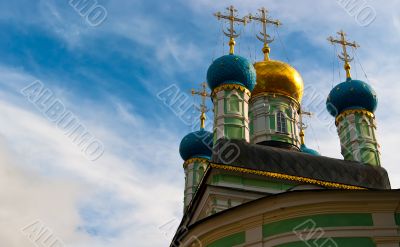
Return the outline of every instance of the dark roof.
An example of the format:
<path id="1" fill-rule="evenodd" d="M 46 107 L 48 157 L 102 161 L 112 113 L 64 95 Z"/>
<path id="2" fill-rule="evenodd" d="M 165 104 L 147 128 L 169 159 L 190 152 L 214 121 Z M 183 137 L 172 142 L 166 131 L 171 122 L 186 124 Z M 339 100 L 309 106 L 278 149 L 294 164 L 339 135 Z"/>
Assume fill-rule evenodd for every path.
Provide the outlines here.
<path id="1" fill-rule="evenodd" d="M 219 139 L 214 147 L 213 154 L 211 161 L 212 163 L 232 166 L 254 170 L 284 174 L 294 176 L 307 178 L 329 182 L 355 186 L 373 189 L 390 189 L 390 184 L 387 172 L 384 168 L 371 166 L 360 162 L 348 161 L 321 156 L 315 156 L 295 151 L 288 150 L 255 144 L 250 144 L 241 140 L 235 140 Z"/>

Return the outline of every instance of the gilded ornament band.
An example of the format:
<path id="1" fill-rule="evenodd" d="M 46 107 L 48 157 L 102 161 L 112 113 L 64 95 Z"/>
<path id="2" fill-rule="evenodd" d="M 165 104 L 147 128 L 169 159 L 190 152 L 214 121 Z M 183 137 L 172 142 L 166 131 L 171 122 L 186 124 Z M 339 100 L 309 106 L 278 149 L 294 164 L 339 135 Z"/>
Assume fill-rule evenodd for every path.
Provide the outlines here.
<path id="1" fill-rule="evenodd" d="M 241 91 L 245 93 L 250 97 L 251 96 L 251 92 L 245 87 L 241 85 L 235 84 L 224 84 L 215 88 L 212 93 L 212 97 L 220 91 L 222 91 L 228 89 L 233 90 L 231 89 L 236 89 Z"/>
<path id="2" fill-rule="evenodd" d="M 312 184 L 339 189 L 356 190 L 365 190 L 365 188 L 349 185 L 337 183 L 329 182 L 313 179 L 308 178 L 289 175 L 271 172 L 254 170 L 245 168 L 231 166 L 215 164 L 212 163 L 210 164 L 211 168 L 222 169 L 232 171 L 258 175 L 275 178 L 279 179 L 283 179 L 293 181 Z"/>
<path id="3" fill-rule="evenodd" d="M 346 110 L 341 113 L 337 116 L 335 120 L 335 124 L 338 125 L 339 122 L 343 120 L 343 118 L 344 118 L 349 115 L 352 114 L 358 113 L 363 114 L 374 119 L 375 119 L 375 115 L 371 112 L 363 109 L 353 109 L 349 110 Z"/>
<path id="4" fill-rule="evenodd" d="M 209 160 L 205 158 L 191 158 L 187 160 L 183 163 L 183 166 L 184 168 L 189 164 L 197 162 L 203 163 L 207 163 L 208 165 L 209 161 Z"/>

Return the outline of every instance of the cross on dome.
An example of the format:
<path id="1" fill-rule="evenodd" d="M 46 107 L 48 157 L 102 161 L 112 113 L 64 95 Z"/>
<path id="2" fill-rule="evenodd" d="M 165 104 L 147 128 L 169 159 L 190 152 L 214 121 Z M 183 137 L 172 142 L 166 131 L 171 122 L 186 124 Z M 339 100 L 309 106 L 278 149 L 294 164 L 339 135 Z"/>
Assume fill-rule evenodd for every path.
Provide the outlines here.
<path id="1" fill-rule="evenodd" d="M 267 24 L 272 24 L 278 27 L 278 26 L 282 25 L 280 21 L 278 20 L 269 19 L 268 16 L 268 10 L 263 7 L 259 10 L 260 13 L 256 16 L 254 16 L 250 14 L 249 17 L 250 20 L 254 20 L 262 23 L 262 31 L 259 33 L 263 36 L 261 37 L 257 35 L 256 34 L 257 39 L 258 39 L 265 44 L 262 50 L 264 54 L 264 60 L 267 61 L 269 60 L 269 56 L 270 50 L 269 44 L 273 42 L 274 38 L 271 39 L 270 35 L 267 32 Z"/>
<path id="2" fill-rule="evenodd" d="M 200 112 L 201 112 L 200 121 L 201 121 L 200 128 L 203 129 L 205 128 L 205 123 L 206 117 L 205 113 L 209 111 L 209 109 L 207 108 L 205 100 L 211 95 L 207 93 L 207 86 L 206 82 L 202 82 L 204 83 L 201 83 L 202 89 L 201 91 L 195 91 L 193 88 L 191 92 L 192 94 L 192 96 L 198 95 L 200 96 L 202 101 L 201 102 L 200 106 L 197 107 Z"/>
<path id="3" fill-rule="evenodd" d="M 333 44 L 335 44 L 336 43 L 341 45 L 343 50 L 342 54 L 337 56 L 340 57 L 338 58 L 345 62 L 344 68 L 346 72 L 346 75 L 347 79 L 351 78 L 351 76 L 350 71 L 351 67 L 349 63 L 353 60 L 348 54 L 347 50 L 347 46 L 352 47 L 356 49 L 356 48 L 360 47 L 355 41 L 351 42 L 350 42 L 346 40 L 346 36 L 347 34 L 343 31 L 342 30 L 336 33 L 340 35 L 340 38 L 338 39 L 333 38 L 332 36 L 328 37 L 328 41 L 329 41 Z"/>
<path id="4" fill-rule="evenodd" d="M 228 15 L 222 15 L 220 11 L 214 14 L 218 19 L 218 20 L 223 19 L 228 20 L 230 25 L 230 27 L 226 30 L 229 32 L 223 31 L 223 32 L 226 36 L 230 38 L 229 44 L 230 48 L 230 54 L 234 54 L 234 48 L 235 44 L 236 44 L 234 39 L 238 37 L 240 35 L 235 31 L 234 27 L 234 23 L 243 23 L 243 25 L 246 25 L 247 21 L 247 17 L 246 16 L 242 18 L 238 18 L 236 14 L 237 10 L 234 6 L 231 6 L 227 8 L 227 9 L 229 13 Z"/>

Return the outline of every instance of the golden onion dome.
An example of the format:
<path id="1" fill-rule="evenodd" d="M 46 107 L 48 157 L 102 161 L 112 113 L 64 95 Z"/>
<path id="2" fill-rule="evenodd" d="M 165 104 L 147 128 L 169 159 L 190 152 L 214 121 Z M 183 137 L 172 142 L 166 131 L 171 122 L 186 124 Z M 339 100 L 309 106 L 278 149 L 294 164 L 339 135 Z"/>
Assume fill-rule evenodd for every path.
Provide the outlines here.
<path id="1" fill-rule="evenodd" d="M 252 93 L 252 97 L 266 93 L 273 93 L 283 95 L 290 97 L 294 99 L 300 104 L 303 94 L 304 85 L 302 78 L 298 72 L 292 67 L 290 65 L 280 61 L 272 60 L 267 60 L 265 61 L 258 62 L 254 64 L 256 72 L 256 85 Z"/>

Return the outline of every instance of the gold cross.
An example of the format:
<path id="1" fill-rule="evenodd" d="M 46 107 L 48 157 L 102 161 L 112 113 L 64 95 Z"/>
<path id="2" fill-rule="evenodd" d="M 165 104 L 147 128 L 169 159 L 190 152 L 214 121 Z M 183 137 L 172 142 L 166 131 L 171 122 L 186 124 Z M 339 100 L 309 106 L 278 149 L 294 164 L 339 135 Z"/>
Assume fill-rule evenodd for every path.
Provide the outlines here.
<path id="1" fill-rule="evenodd" d="M 234 54 L 234 47 L 236 43 L 235 44 L 234 38 L 236 38 L 240 35 L 234 30 L 234 24 L 237 23 L 243 23 L 245 26 L 247 22 L 247 17 L 243 17 L 242 19 L 238 18 L 236 14 L 235 14 L 238 10 L 233 7 L 235 6 L 231 6 L 227 8 L 229 15 L 222 15 L 220 11 L 214 14 L 218 19 L 218 20 L 223 19 L 228 20 L 230 24 L 230 26 L 227 30 L 228 32 L 223 31 L 223 32 L 226 36 L 230 38 L 229 44 L 230 48 L 230 54 Z"/>
<path id="2" fill-rule="evenodd" d="M 303 122 L 303 115 L 312 116 L 312 113 L 310 112 L 303 111 L 302 107 L 301 109 L 300 107 L 299 114 L 299 125 L 300 131 L 299 135 L 300 135 L 301 144 L 303 145 L 305 144 L 305 140 L 304 135 L 305 137 L 304 131 L 307 127 Z"/>
<path id="3" fill-rule="evenodd" d="M 198 95 L 201 97 L 202 101 L 199 108 L 198 106 L 197 108 L 201 113 L 200 119 L 201 123 L 200 127 L 203 129 L 205 128 L 205 123 L 206 117 L 205 113 L 209 111 L 209 110 L 206 105 L 206 99 L 211 95 L 207 93 L 207 85 L 204 81 L 201 85 L 202 86 L 202 90 L 200 91 L 195 91 L 193 88 L 191 92 L 194 97 L 194 95 Z"/>
<path id="4" fill-rule="evenodd" d="M 262 23 L 262 31 L 259 33 L 263 36 L 261 37 L 260 38 L 257 34 L 256 36 L 260 41 L 264 43 L 264 46 L 262 50 L 264 53 L 264 60 L 267 61 L 269 60 L 269 56 L 270 50 L 269 44 L 275 40 L 269 36 L 267 32 L 267 24 L 272 24 L 277 26 L 277 27 L 281 25 L 281 22 L 278 20 L 273 20 L 268 18 L 268 11 L 263 7 L 259 10 L 260 14 L 257 16 L 252 16 L 250 13 L 249 18 L 250 20 L 254 20 L 258 21 Z"/>
<path id="5" fill-rule="evenodd" d="M 342 45 L 342 47 L 343 51 L 341 55 L 338 55 L 339 59 L 340 59 L 345 62 L 344 67 L 346 74 L 347 79 L 351 78 L 351 76 L 350 71 L 351 67 L 349 63 L 350 62 L 354 59 L 348 55 L 347 49 L 347 45 L 348 46 L 352 47 L 356 49 L 356 48 L 361 47 L 354 41 L 355 42 L 350 42 L 346 40 L 346 36 L 347 34 L 342 31 L 340 31 L 336 33 L 340 35 L 340 39 L 334 39 L 333 37 L 329 37 L 328 40 L 329 41 L 333 44 L 336 43 Z"/>

